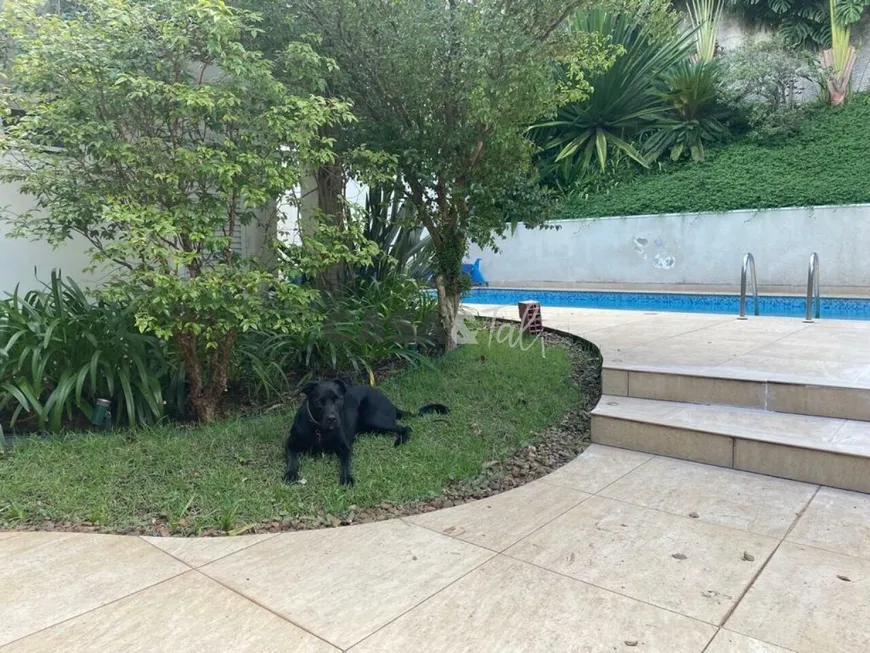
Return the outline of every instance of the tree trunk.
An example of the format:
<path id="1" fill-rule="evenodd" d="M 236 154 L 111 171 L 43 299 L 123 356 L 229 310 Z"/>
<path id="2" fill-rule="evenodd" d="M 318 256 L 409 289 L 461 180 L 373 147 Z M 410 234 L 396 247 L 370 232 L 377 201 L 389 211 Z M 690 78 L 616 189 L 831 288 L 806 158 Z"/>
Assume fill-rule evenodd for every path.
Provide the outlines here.
<path id="1" fill-rule="evenodd" d="M 212 422 L 218 415 L 219 406 L 227 387 L 233 345 L 237 334 L 234 329 L 222 337 L 216 348 L 209 351 L 207 367 L 207 381 L 203 376 L 203 368 L 196 337 L 188 333 L 181 333 L 176 338 L 180 348 L 186 375 L 190 383 L 190 394 L 189 399 L 198 420 L 204 423 Z"/>
<path id="2" fill-rule="evenodd" d="M 835 62 L 834 53 L 831 49 L 823 51 L 822 56 L 822 61 L 824 66 L 832 72 L 827 82 L 830 102 L 831 106 L 840 106 L 844 104 L 849 92 L 852 71 L 856 60 L 856 51 L 854 47 L 850 45 L 848 55 L 843 70 L 838 73 L 835 69 Z"/>
<path id="3" fill-rule="evenodd" d="M 455 288 L 455 284 L 447 284 L 444 275 L 438 274 L 435 279 L 438 296 L 438 309 L 441 325 L 444 331 L 444 337 L 445 351 L 451 351 L 457 347 L 457 334 L 458 330 L 457 317 L 459 309 L 460 299 L 460 295 L 457 289 L 451 290 L 451 285 Z"/>
<path id="4" fill-rule="evenodd" d="M 319 218 L 339 227 L 344 223 L 345 208 L 343 203 L 344 193 L 344 178 L 341 166 L 337 162 L 319 167 L 315 173 L 315 179 L 317 190 Z M 340 293 L 345 286 L 348 278 L 348 272 L 345 264 L 336 264 L 320 273 L 315 280 L 316 286 L 320 289 L 335 294 Z"/>

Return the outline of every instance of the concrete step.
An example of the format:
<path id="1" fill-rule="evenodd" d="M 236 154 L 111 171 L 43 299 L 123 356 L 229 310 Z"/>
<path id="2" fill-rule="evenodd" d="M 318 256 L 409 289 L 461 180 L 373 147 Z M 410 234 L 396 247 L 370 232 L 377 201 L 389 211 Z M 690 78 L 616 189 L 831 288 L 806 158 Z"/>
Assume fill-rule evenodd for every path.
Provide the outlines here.
<path id="1" fill-rule="evenodd" d="M 795 480 L 870 493 L 870 421 L 863 421 L 773 412 L 760 408 L 714 405 L 645 399 L 605 394 L 592 414 L 592 442 Z"/>
<path id="2" fill-rule="evenodd" d="M 787 375 L 768 375 L 747 371 L 738 373 L 732 370 L 719 370 L 707 368 L 619 367 L 605 365 L 602 371 L 603 392 L 610 395 L 696 404 L 709 404 L 753 408 L 784 413 L 852 420 L 870 421 L 870 384 L 826 382 L 818 378 Z"/>

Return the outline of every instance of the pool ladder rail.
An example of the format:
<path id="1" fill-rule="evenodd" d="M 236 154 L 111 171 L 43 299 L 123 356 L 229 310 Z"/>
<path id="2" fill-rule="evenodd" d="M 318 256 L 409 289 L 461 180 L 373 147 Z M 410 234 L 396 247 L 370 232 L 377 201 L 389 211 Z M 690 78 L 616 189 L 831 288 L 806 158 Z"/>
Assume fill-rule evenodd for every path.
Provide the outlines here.
<path id="1" fill-rule="evenodd" d="M 744 255 L 741 271 L 740 294 L 739 316 L 738 319 L 742 320 L 746 320 L 746 305 L 747 275 L 751 274 L 750 281 L 751 279 L 753 293 L 754 315 L 759 316 L 759 309 L 758 288 L 754 257 L 750 252 Z"/>
<path id="2" fill-rule="evenodd" d="M 805 323 L 811 323 L 816 319 L 820 319 L 821 309 L 819 275 L 819 255 L 814 251 L 810 256 L 808 269 Z M 759 307 L 758 288 L 754 257 L 750 252 L 744 255 L 741 273 L 739 311 L 738 319 L 746 321 L 747 281 L 751 281 L 751 288 L 753 292 L 753 312 L 755 316 L 759 316 Z"/>
<path id="3" fill-rule="evenodd" d="M 817 253 L 813 251 L 809 260 L 807 285 L 806 306 L 806 314 L 804 322 L 810 323 L 814 321 L 813 318 L 820 319 L 821 308 L 819 278 L 819 257 Z M 815 309 L 813 314 L 813 306 Z"/>

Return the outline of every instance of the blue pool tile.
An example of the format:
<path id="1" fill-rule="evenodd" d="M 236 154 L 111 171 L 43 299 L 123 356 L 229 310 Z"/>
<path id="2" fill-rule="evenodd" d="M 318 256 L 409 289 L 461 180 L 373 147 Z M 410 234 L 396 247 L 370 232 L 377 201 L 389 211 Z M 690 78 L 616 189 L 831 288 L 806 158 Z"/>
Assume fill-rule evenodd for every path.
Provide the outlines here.
<path id="1" fill-rule="evenodd" d="M 475 288 L 463 295 L 463 302 L 496 305 L 511 305 L 524 300 L 540 301 L 541 306 L 696 313 L 739 314 L 739 297 L 735 295 L 718 295 L 673 293 L 552 290 L 526 290 L 487 288 Z M 821 318 L 870 320 L 870 298 L 849 298 L 821 297 Z M 761 316 L 804 317 L 806 308 L 805 297 L 793 296 L 759 296 L 759 308 Z M 746 310 L 748 316 L 753 314 L 752 299 L 748 298 Z"/>

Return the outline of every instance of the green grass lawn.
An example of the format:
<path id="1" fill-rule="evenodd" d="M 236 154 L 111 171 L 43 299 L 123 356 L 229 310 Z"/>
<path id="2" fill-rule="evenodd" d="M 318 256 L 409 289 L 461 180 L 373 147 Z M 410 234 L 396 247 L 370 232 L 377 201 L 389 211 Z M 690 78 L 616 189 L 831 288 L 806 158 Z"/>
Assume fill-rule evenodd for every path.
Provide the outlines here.
<path id="1" fill-rule="evenodd" d="M 870 93 L 854 97 L 844 108 L 815 107 L 801 124 L 800 133 L 774 144 L 766 145 L 744 140 L 710 150 L 708 160 L 703 163 L 686 163 L 668 166 L 662 171 L 654 170 L 627 180 L 609 192 L 571 201 L 560 218 L 585 218 L 670 213 L 716 212 L 725 210 L 830 205 L 870 202 L 870 128 Z"/>
<path id="2" fill-rule="evenodd" d="M 147 530 L 153 518 L 166 523 L 172 532 L 187 533 L 213 529 L 231 531 L 268 521 L 318 514 L 342 517 L 355 507 L 374 506 L 382 502 L 400 503 L 437 497 L 448 483 L 479 477 L 486 462 L 503 459 L 559 419 L 579 398 L 579 389 L 568 385 L 571 367 L 567 350 L 548 344 L 544 358 L 539 345 L 525 351 L 494 343 L 466 346 L 435 362 L 434 369 L 421 368 L 389 380 L 381 386 L 402 408 L 411 409 L 435 400 L 451 407 L 450 415 L 420 417 L 407 421 L 414 428 L 410 444 L 395 449 L 387 436 L 363 436 L 355 445 L 354 471 L 357 483 L 352 489 L 338 485 L 338 459 L 303 456 L 299 471 L 306 484 L 283 485 L 283 441 L 293 414 L 291 409 L 253 418 L 235 419 L 196 428 L 163 427 L 105 434 L 77 434 L 49 439 L 31 439 L 17 443 L 10 454 L 0 458 L 0 527 L 38 526 L 44 522 L 85 522 L 104 530 L 127 532 Z"/>

